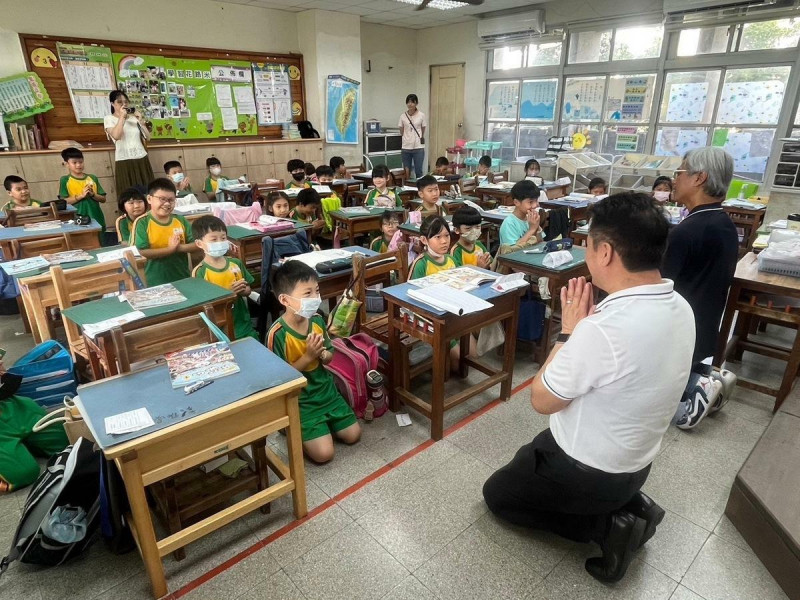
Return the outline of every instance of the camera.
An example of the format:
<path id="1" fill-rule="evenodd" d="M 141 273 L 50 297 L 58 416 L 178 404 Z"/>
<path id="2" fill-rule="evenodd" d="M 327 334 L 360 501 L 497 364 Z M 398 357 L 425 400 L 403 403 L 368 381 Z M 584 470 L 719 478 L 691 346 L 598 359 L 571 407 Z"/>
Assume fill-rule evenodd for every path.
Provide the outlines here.
<path id="1" fill-rule="evenodd" d="M 91 218 L 87 215 L 75 215 L 74 220 L 74 224 L 81 226 L 91 225 Z"/>
<path id="2" fill-rule="evenodd" d="M 128 114 L 134 114 L 136 110 L 136 108 L 134 107 L 126 107 L 125 109 Z"/>

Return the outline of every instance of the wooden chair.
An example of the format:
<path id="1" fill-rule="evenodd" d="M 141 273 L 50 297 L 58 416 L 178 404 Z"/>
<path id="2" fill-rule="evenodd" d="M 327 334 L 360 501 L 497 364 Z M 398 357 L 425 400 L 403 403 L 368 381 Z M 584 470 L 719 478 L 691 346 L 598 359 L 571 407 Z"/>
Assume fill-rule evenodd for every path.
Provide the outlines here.
<path id="1" fill-rule="evenodd" d="M 218 473 L 205 473 L 199 469 L 191 469 L 157 484 L 151 490 L 165 525 L 171 534 L 180 531 L 187 522 L 242 492 L 254 489 L 262 490 L 269 486 L 267 466 L 266 439 L 252 444 L 255 471 L 232 480 Z M 113 328 L 111 334 L 121 374 L 131 372 L 134 366 L 192 346 L 215 342 L 215 337 L 200 314 L 124 332 L 120 327 Z M 211 321 L 215 321 L 214 308 L 207 303 L 202 310 Z M 174 551 L 172 556 L 177 560 L 185 559 L 185 548 Z M 261 508 L 263 513 L 269 513 L 270 504 Z M 249 457 L 243 452 L 239 455 L 250 463 Z M 230 457 L 236 456 L 236 452 L 230 452 Z"/>
<path id="2" fill-rule="evenodd" d="M 45 206 L 29 208 L 13 208 L 8 211 L 7 226 L 11 227 L 56 220 L 60 220 L 58 212 L 54 203 L 51 203 Z"/>
<path id="3" fill-rule="evenodd" d="M 42 239 L 24 240 L 18 240 L 16 243 L 17 249 L 16 256 L 21 259 L 40 256 L 44 254 L 48 254 L 66 251 L 71 249 L 68 236 L 62 235 L 55 237 L 50 237 Z"/>
<path id="4" fill-rule="evenodd" d="M 492 175 L 492 183 L 498 183 L 504 181 L 509 181 L 509 172 L 506 168 L 506 170 L 500 173 L 496 173 Z"/>
<path id="5" fill-rule="evenodd" d="M 69 270 L 68 278 L 60 265 L 52 266 L 51 271 L 57 300 L 61 311 L 80 303 L 101 297 L 105 294 L 119 292 L 121 283 L 125 290 L 135 290 L 135 285 L 131 276 L 117 261 L 112 261 Z M 86 349 L 86 343 L 77 325 L 68 319 L 64 319 L 64 325 L 69 348 L 74 360 L 78 361 L 78 356 L 89 363 L 95 380 L 102 376 L 104 366 L 100 364 L 95 354 Z M 128 250 L 123 254 L 132 265 L 137 264 L 132 252 Z M 144 273 L 140 272 L 140 276 L 144 282 Z"/>
<path id="6" fill-rule="evenodd" d="M 395 169 L 391 169 L 390 172 L 394 180 L 394 185 L 401 187 L 404 185 L 406 178 L 405 168 L 397 168 Z"/>
<path id="7" fill-rule="evenodd" d="M 476 190 L 477 186 L 477 177 L 464 177 L 459 181 L 459 186 L 463 194 L 467 194 L 472 193 Z"/>
<path id="8" fill-rule="evenodd" d="M 404 283 L 408 277 L 408 251 L 406 243 L 400 243 L 397 250 L 370 257 L 354 253 L 353 264 L 354 296 L 362 303 L 356 321 L 356 330 L 365 333 L 374 339 L 384 344 L 389 345 L 388 326 L 388 312 L 368 319 L 366 311 L 366 289 L 368 282 L 373 284 L 381 281 L 387 284 L 391 281 L 391 272 L 396 273 L 396 283 Z M 409 363 L 410 351 L 420 342 L 405 333 L 401 333 L 403 370 L 404 376 L 403 387 L 408 389 L 412 378 L 432 368 L 432 360 L 424 361 L 412 367 Z M 389 382 L 387 387 L 391 392 L 397 384 L 391 381 L 391 369 L 383 368 Z"/>

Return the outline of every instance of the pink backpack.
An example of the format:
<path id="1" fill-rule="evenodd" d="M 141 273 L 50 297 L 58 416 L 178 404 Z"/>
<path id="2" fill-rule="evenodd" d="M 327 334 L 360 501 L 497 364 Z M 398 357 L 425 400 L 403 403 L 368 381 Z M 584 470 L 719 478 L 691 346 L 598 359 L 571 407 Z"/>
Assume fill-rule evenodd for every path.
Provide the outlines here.
<path id="1" fill-rule="evenodd" d="M 378 363 L 378 348 L 367 334 L 357 333 L 349 337 L 332 339 L 335 350 L 333 360 L 325 367 L 332 373 L 336 387 L 352 408 L 357 416 L 368 421 L 385 413 L 389 409 L 382 375 L 376 370 Z"/>

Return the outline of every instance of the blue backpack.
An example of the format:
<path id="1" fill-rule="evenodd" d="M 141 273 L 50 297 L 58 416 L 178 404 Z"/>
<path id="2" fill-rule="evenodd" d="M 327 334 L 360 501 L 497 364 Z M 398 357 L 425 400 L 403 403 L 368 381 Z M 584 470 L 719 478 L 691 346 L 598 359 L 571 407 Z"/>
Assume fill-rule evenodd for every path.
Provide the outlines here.
<path id="1" fill-rule="evenodd" d="M 29 397 L 45 408 L 60 405 L 66 395 L 72 397 L 77 394 L 77 379 L 75 375 L 74 363 L 70 354 L 61 344 L 54 340 L 48 340 L 38 345 L 14 363 L 9 372 L 22 377 L 22 382 L 16 394 Z"/>

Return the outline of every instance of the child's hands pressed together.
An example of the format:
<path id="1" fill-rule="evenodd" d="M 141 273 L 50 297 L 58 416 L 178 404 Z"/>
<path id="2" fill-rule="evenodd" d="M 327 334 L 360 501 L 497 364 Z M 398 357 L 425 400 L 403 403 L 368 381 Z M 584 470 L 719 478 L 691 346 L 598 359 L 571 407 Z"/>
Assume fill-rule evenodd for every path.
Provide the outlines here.
<path id="1" fill-rule="evenodd" d="M 538 230 L 540 223 L 540 216 L 538 210 L 534 209 L 527 212 L 527 221 L 530 229 Z"/>
<path id="2" fill-rule="evenodd" d="M 316 359 L 320 357 L 325 350 L 324 345 L 324 338 L 320 334 L 314 333 L 310 333 L 307 338 L 306 354 L 309 359 Z"/>
<path id="3" fill-rule="evenodd" d="M 238 295 L 249 295 L 249 286 L 243 278 L 238 280 L 234 281 L 231 288 L 232 292 Z"/>
<path id="4" fill-rule="evenodd" d="M 170 238 L 169 242 L 168 247 L 174 250 L 175 249 L 181 244 L 181 235 L 178 233 L 174 232 Z"/>
<path id="5" fill-rule="evenodd" d="M 481 268 L 487 269 L 491 262 L 491 256 L 488 252 L 484 252 L 478 256 L 478 266 Z"/>

